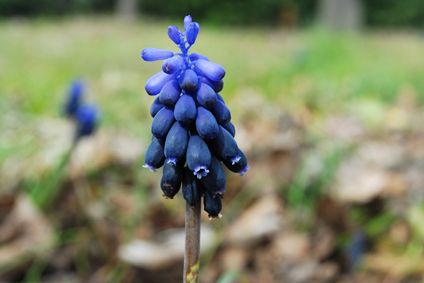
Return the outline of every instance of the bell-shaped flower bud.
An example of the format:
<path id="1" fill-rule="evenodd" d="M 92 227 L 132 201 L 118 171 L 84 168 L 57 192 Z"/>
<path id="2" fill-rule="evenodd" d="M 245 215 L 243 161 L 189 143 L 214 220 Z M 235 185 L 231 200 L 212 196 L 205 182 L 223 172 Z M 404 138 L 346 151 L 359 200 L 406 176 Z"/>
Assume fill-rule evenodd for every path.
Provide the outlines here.
<path id="1" fill-rule="evenodd" d="M 194 100 L 192 96 L 188 94 L 183 94 L 178 100 L 175 105 L 174 110 L 174 116 L 177 121 L 184 125 L 188 125 L 190 124 L 196 119 L 197 113 L 196 105 Z"/>
<path id="2" fill-rule="evenodd" d="M 195 70 L 195 71 L 199 70 L 205 76 L 209 79 L 213 81 L 218 81 L 224 78 L 225 74 L 225 69 L 220 65 L 216 63 L 204 60 L 205 59 L 199 59 L 194 62 Z"/>
<path id="3" fill-rule="evenodd" d="M 224 125 L 231 121 L 231 114 L 229 109 L 228 108 L 222 101 L 218 100 L 214 107 L 213 106 L 210 110 L 212 114 L 213 114 L 217 121 L 220 125 Z"/>
<path id="4" fill-rule="evenodd" d="M 177 194 L 181 187 L 182 171 L 184 166 L 185 160 L 186 159 L 182 159 L 175 165 L 171 163 L 165 163 L 163 167 L 163 173 L 161 181 L 161 188 L 164 194 L 163 195 L 164 197 L 172 199 Z"/>
<path id="5" fill-rule="evenodd" d="M 167 82 L 175 77 L 175 74 L 167 74 L 161 71 L 148 79 L 145 85 L 145 89 L 148 94 L 152 96 L 159 94 L 162 88 Z"/>
<path id="6" fill-rule="evenodd" d="M 150 169 L 150 171 L 154 172 L 164 164 L 165 159 L 164 152 L 164 148 L 165 140 L 163 139 L 158 139 L 154 137 L 153 138 L 145 154 L 145 165 L 142 167 Z"/>
<path id="7" fill-rule="evenodd" d="M 223 163 L 230 171 L 241 174 L 239 175 L 242 176 L 243 176 L 244 173 L 250 169 L 250 168 L 247 164 L 247 160 L 245 155 L 239 148 L 238 153 L 238 155 L 241 157 L 239 161 L 238 162 L 234 164 L 232 162 L 228 162 L 224 161 Z"/>
<path id="8" fill-rule="evenodd" d="M 215 118 L 212 113 L 208 110 L 200 106 L 197 109 L 196 125 L 196 129 L 199 135 L 206 140 L 210 140 L 213 139 L 218 136 L 219 132 L 219 127 L 217 122 Z"/>
<path id="9" fill-rule="evenodd" d="M 190 45 L 194 44 L 198 35 L 200 28 L 199 24 L 196 22 L 191 22 L 187 27 L 186 31 L 186 36 L 188 44 Z"/>
<path id="10" fill-rule="evenodd" d="M 177 81 L 178 80 L 171 80 L 166 83 L 161 90 L 159 95 L 159 99 L 162 104 L 169 107 L 169 108 L 173 108 L 175 104 L 178 100 L 180 96 L 181 92 L 181 89 Z"/>
<path id="11" fill-rule="evenodd" d="M 167 135 L 175 120 L 173 110 L 167 107 L 163 107 L 155 116 L 152 123 L 151 130 L 154 137 L 159 138 L 165 138 Z"/>
<path id="12" fill-rule="evenodd" d="M 188 167 L 184 167 L 182 175 L 182 193 L 184 198 L 188 204 L 193 208 L 196 204 L 197 200 L 201 198 L 201 194 L 200 189 L 198 187 L 196 179 Z"/>
<path id="13" fill-rule="evenodd" d="M 186 15 L 188 16 L 185 16 L 184 21 L 184 28 L 186 32 L 189 24 L 192 23 L 192 17 L 190 15 Z"/>
<path id="14" fill-rule="evenodd" d="M 179 78 L 179 82 L 181 89 L 186 90 L 184 91 L 190 92 L 196 90 L 196 89 L 198 85 L 198 77 L 196 73 L 192 70 L 190 69 L 188 69 L 184 71 Z"/>
<path id="15" fill-rule="evenodd" d="M 191 62 L 193 62 L 199 59 L 203 59 L 207 61 L 209 61 L 208 57 L 207 57 L 204 55 L 196 53 L 190 53 L 188 56 Z"/>
<path id="16" fill-rule="evenodd" d="M 153 118 L 154 118 L 158 111 L 162 109 L 164 106 L 160 101 L 159 96 L 157 97 L 156 98 L 152 104 L 150 108 L 150 113 Z"/>
<path id="17" fill-rule="evenodd" d="M 184 62 L 184 60 L 183 58 L 179 56 L 176 56 L 165 60 L 162 65 L 162 71 L 168 74 L 172 74 L 179 70 L 183 66 Z"/>
<path id="18" fill-rule="evenodd" d="M 219 126 L 219 134 L 213 139 L 207 142 L 212 153 L 223 162 L 230 162 L 233 164 L 237 163 L 241 158 L 238 154 L 238 147 L 236 142 L 231 134 L 221 126 Z"/>
<path id="19" fill-rule="evenodd" d="M 234 137 L 235 137 L 235 133 L 236 133 L 234 125 L 230 122 L 227 123 L 221 126 L 224 128 Z"/>
<path id="20" fill-rule="evenodd" d="M 222 96 L 218 93 L 215 95 L 217 95 L 217 99 L 219 100 L 225 104 L 225 102 Z"/>
<path id="21" fill-rule="evenodd" d="M 225 192 L 226 180 L 225 174 L 224 171 L 216 157 L 212 154 L 211 157 L 211 163 L 209 167 L 209 173 L 201 179 L 201 181 L 207 190 L 208 191 L 210 192 L 214 195 L 218 195 L 223 196 Z"/>
<path id="22" fill-rule="evenodd" d="M 221 196 L 217 195 L 218 196 L 213 195 L 211 192 L 207 191 L 204 194 L 204 210 L 208 213 L 209 219 L 210 220 L 213 218 L 221 218 L 222 216 L 220 213 L 222 209 L 222 203 Z"/>
<path id="23" fill-rule="evenodd" d="M 179 45 L 181 43 L 181 39 L 179 31 L 177 27 L 178 26 L 172 25 L 168 27 L 168 35 L 171 40 L 176 44 Z"/>
<path id="24" fill-rule="evenodd" d="M 209 168 L 211 161 L 211 154 L 207 145 L 201 137 L 197 135 L 191 135 L 189 139 L 187 150 L 186 158 L 188 167 L 198 179 L 200 179 L 209 173 L 208 167 Z"/>
<path id="25" fill-rule="evenodd" d="M 196 98 L 198 103 L 202 106 L 208 109 L 209 109 L 213 108 L 216 104 L 217 102 L 217 98 L 216 94 L 211 87 L 206 84 L 200 84 L 199 88 L 197 89 L 197 93 Z"/>
<path id="26" fill-rule="evenodd" d="M 171 163 L 176 164 L 181 158 L 185 156 L 188 144 L 189 137 L 187 129 L 181 125 L 177 120 L 170 129 L 166 138 L 165 146 L 165 150 L 164 154 L 167 159 L 167 163 Z"/>
<path id="27" fill-rule="evenodd" d="M 81 105 L 77 110 L 76 114 L 77 128 L 76 139 L 80 138 L 84 136 L 88 136 L 92 134 L 93 134 L 97 127 L 98 117 L 97 108 L 93 105 Z"/>
<path id="28" fill-rule="evenodd" d="M 200 77 L 200 82 L 208 85 L 217 93 L 223 90 L 224 83 L 222 79 L 218 81 L 214 81 L 210 80 L 204 76 Z"/>
<path id="29" fill-rule="evenodd" d="M 162 60 L 170 58 L 174 56 L 174 54 L 172 51 L 160 49 L 149 47 L 150 48 L 145 48 L 141 53 L 141 57 L 146 61 L 155 61 Z"/>

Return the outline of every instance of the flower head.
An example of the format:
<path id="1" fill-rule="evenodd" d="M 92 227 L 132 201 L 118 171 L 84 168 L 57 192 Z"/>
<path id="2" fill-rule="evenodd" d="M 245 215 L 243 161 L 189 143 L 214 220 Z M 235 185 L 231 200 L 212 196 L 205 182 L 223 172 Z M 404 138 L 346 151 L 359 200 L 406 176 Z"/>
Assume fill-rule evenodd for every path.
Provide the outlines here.
<path id="1" fill-rule="evenodd" d="M 201 26 L 188 15 L 184 19 L 184 30 L 179 30 L 176 25 L 169 26 L 167 32 L 169 37 L 180 49 L 181 53 L 175 53 L 171 51 L 148 47 L 141 52 L 141 57 L 146 61 L 164 60 L 161 71 L 148 79 L 145 85 L 146 92 L 153 96 L 159 95 L 154 101 L 150 109 L 151 116 L 154 117 L 152 124 L 152 133 L 154 137 L 146 153 L 146 167 L 153 171 L 163 165 L 163 174 L 161 182 L 161 188 L 165 197 L 172 198 L 179 192 L 182 183 L 183 195 L 188 204 L 192 206 L 196 203 L 195 199 L 203 196 L 205 208 L 211 218 L 219 218 L 222 205 L 221 198 L 225 192 L 226 179 L 221 162 L 232 171 L 243 175 L 249 168 L 246 157 L 239 148 L 234 138 L 236 130 L 231 122 L 231 114 L 222 97 L 219 93 L 223 88 L 223 79 L 225 75 L 225 69 L 220 65 L 210 61 L 208 57 L 201 54 L 188 52 L 197 39 Z"/>

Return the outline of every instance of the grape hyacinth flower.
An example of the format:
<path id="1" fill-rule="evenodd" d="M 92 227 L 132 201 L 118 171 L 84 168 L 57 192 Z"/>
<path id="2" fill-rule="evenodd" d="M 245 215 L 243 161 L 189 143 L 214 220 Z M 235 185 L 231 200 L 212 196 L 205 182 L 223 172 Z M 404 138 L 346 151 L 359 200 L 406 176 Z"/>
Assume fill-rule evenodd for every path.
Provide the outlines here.
<path id="1" fill-rule="evenodd" d="M 184 21 L 184 31 L 178 30 L 177 26 L 168 26 L 168 36 L 179 48 L 182 53 L 177 53 L 167 50 L 148 47 L 141 52 L 141 57 L 146 61 L 154 61 L 163 60 L 162 71 L 152 76 L 145 84 L 145 91 L 152 96 L 159 96 L 153 101 L 150 111 L 153 118 L 152 127 L 153 139 L 146 153 L 144 167 L 148 168 L 153 172 L 165 164 L 163 173 L 166 180 L 171 174 L 186 174 L 189 170 L 196 178 L 183 177 L 173 177 L 176 181 L 171 184 L 175 187 L 180 184 L 182 179 L 182 185 L 186 195 L 195 195 L 204 196 L 205 208 L 208 212 L 210 217 L 220 217 L 221 199 L 225 191 L 226 178 L 221 166 L 221 162 L 231 171 L 242 175 L 249 169 L 245 155 L 238 147 L 234 138 L 236 130 L 231 122 L 231 114 L 222 97 L 219 93 L 223 88 L 224 68 L 220 65 L 209 60 L 206 56 L 195 53 L 188 54 L 189 50 L 196 41 L 200 28 L 199 24 L 192 21 L 191 16 L 185 16 Z M 174 188 L 170 194 L 169 187 L 161 186 L 165 196 L 172 198 L 180 188 Z M 181 170 L 181 160 L 185 160 L 187 165 Z M 187 197 L 191 206 L 195 203 L 191 197 Z M 178 164 L 179 168 L 171 169 Z"/>
<path id="2" fill-rule="evenodd" d="M 70 90 L 66 98 L 64 106 L 64 114 L 72 120 L 75 126 L 74 142 L 80 141 L 80 138 L 92 135 L 96 131 L 98 124 L 99 117 L 97 107 L 93 105 L 90 105 L 84 102 L 84 89 L 85 91 L 84 83 L 80 80 L 76 80 L 72 82 Z"/>
<path id="3" fill-rule="evenodd" d="M 184 31 L 173 25 L 168 27 L 168 36 L 179 48 L 182 53 L 177 53 L 167 50 L 148 47 L 141 52 L 141 57 L 146 61 L 154 61 L 165 60 L 162 64 L 162 70 L 148 79 L 145 85 L 146 92 L 152 96 L 157 96 L 150 109 L 150 113 L 153 118 L 151 129 L 153 137 L 145 155 L 145 167 L 154 172 L 163 165 L 163 171 L 160 185 L 164 196 L 171 199 L 182 189 L 182 194 L 186 202 L 186 244 L 184 266 L 184 282 L 198 282 L 201 197 L 203 197 L 204 209 L 208 214 L 210 218 L 221 218 L 222 200 L 225 191 L 226 177 L 221 163 L 231 171 L 238 173 L 242 176 L 249 168 L 246 157 L 235 141 L 235 129 L 231 121 L 231 113 L 219 92 L 223 90 L 225 70 L 222 66 L 209 60 L 206 56 L 195 53 L 188 54 L 189 50 L 196 41 L 200 30 L 198 22 L 193 22 L 191 16 L 185 16 L 184 21 Z"/>

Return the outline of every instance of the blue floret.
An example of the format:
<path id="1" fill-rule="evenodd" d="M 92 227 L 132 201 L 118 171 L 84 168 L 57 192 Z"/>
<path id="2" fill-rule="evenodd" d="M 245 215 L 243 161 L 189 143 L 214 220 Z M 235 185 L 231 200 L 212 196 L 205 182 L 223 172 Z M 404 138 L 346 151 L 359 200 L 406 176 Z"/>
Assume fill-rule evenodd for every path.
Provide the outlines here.
<path id="1" fill-rule="evenodd" d="M 217 102 L 217 98 L 216 94 L 212 88 L 206 84 L 200 84 L 199 88 L 197 89 L 197 93 L 196 97 L 199 104 L 204 107 L 208 109 L 209 109 L 213 108 L 216 104 Z"/>
<path id="2" fill-rule="evenodd" d="M 166 138 L 165 145 L 165 156 L 167 159 L 167 163 L 171 163 L 176 164 L 181 158 L 185 156 L 187 148 L 188 142 L 188 132 L 186 128 L 181 125 L 177 120 L 171 128 Z"/>
<path id="3" fill-rule="evenodd" d="M 159 138 L 166 138 L 166 137 L 174 122 L 175 121 L 174 116 L 173 110 L 167 107 L 163 107 L 162 109 L 158 111 L 153 120 L 151 130 L 154 137 Z"/>
<path id="4" fill-rule="evenodd" d="M 206 140 L 210 140 L 215 138 L 219 133 L 219 127 L 217 122 L 215 118 L 212 113 L 208 110 L 202 107 L 198 107 L 197 110 L 196 125 L 196 129 L 200 136 Z"/>
<path id="5" fill-rule="evenodd" d="M 200 186 L 199 188 L 196 179 L 193 175 L 191 171 L 188 167 L 184 167 L 182 175 L 182 193 L 184 198 L 189 205 L 193 207 L 195 206 L 196 202 L 201 196 L 202 192 Z"/>
<path id="6" fill-rule="evenodd" d="M 178 100 L 175 106 L 174 111 L 174 116 L 176 120 L 183 124 L 188 125 L 192 123 L 195 119 L 197 115 L 197 110 L 195 102 L 192 96 L 188 94 L 183 94 Z"/>
<path id="7" fill-rule="evenodd" d="M 145 156 L 145 165 L 142 167 L 150 169 L 150 171 L 154 172 L 164 164 L 165 159 L 164 152 L 164 148 L 165 140 L 163 139 L 158 139 L 154 137 L 153 138 L 147 150 Z"/>
<path id="8" fill-rule="evenodd" d="M 209 168 L 211 161 L 211 154 L 207 145 L 201 137 L 197 135 L 192 135 L 189 140 L 186 157 L 188 167 L 193 173 L 199 179 L 206 176 L 209 172 L 208 168 Z"/>
<path id="9" fill-rule="evenodd" d="M 178 100 L 180 96 L 181 90 L 181 89 L 177 81 L 178 80 L 171 80 L 166 83 L 162 88 L 159 95 L 159 99 L 162 104 L 171 108 L 173 108 L 175 104 Z"/>

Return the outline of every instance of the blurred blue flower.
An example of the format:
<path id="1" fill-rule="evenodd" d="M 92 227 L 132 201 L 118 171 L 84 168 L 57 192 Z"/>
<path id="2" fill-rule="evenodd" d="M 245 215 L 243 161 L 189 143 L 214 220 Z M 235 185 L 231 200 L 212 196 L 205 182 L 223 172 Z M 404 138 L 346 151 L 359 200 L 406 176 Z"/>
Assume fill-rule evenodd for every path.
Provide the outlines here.
<path id="1" fill-rule="evenodd" d="M 76 118 L 77 131 L 76 132 L 76 138 L 78 139 L 82 137 L 92 135 L 95 131 L 98 125 L 98 112 L 97 108 L 93 105 L 82 104 L 77 110 L 75 118 Z"/>
<path id="2" fill-rule="evenodd" d="M 84 91 L 84 86 L 83 82 L 79 80 L 75 80 L 71 85 L 69 92 L 68 92 L 64 107 L 65 116 L 66 115 L 70 117 L 74 117 L 76 114 L 77 110 L 81 104 L 82 102 Z"/>

